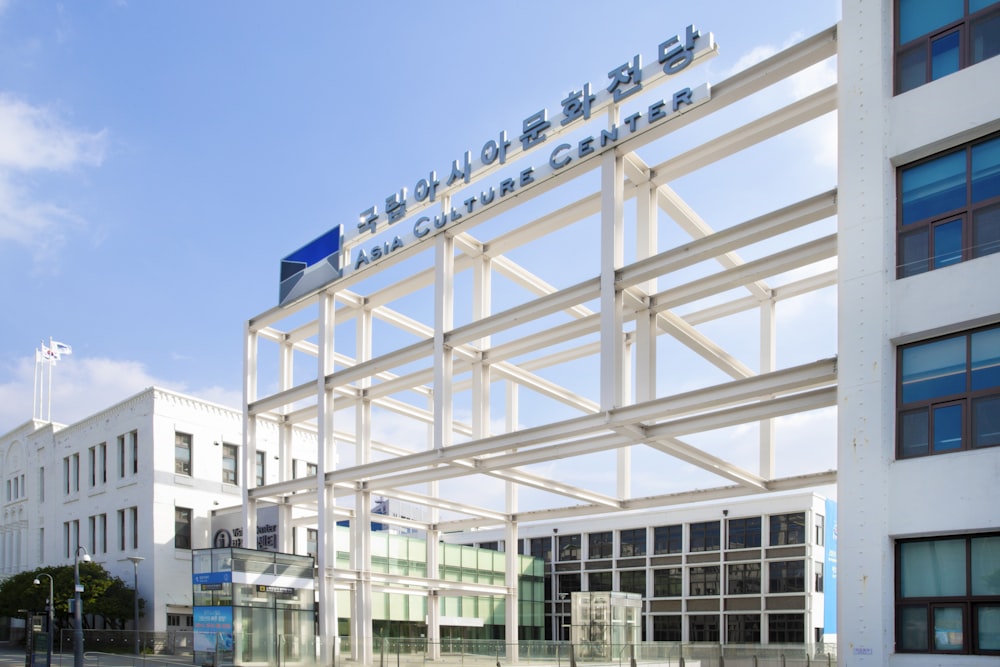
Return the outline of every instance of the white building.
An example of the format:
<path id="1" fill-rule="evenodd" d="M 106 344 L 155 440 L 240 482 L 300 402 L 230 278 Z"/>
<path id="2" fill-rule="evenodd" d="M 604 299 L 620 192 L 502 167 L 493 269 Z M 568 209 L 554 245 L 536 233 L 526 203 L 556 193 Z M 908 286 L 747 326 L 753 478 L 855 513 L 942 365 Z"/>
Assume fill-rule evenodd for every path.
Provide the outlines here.
<path id="1" fill-rule="evenodd" d="M 1000 2 L 934 2 L 845 0 L 842 26 L 838 33 L 840 154 L 839 181 L 839 362 L 838 366 L 840 543 L 840 657 L 848 665 L 995 665 L 1000 650 L 1000 397 L 1000 134 L 1000 21 Z"/>
<path id="2" fill-rule="evenodd" d="M 248 467 L 240 455 L 241 412 L 160 388 L 151 388 L 70 426 L 32 420 L 0 437 L 4 491 L 3 518 L 0 527 L 0 575 L 6 576 L 41 566 L 73 565 L 78 543 L 98 563 L 131 586 L 136 572 L 127 557 L 143 557 L 138 566 L 139 596 L 146 601 L 140 628 L 149 631 L 191 627 L 191 549 L 211 546 L 212 510 L 241 503 L 241 479 Z M 276 424 L 262 424 L 258 431 L 260 446 L 249 472 L 259 484 L 277 478 L 280 465 L 297 466 L 304 475 L 315 444 L 306 433 L 296 437 L 297 449 L 279 457 Z"/>
<path id="3" fill-rule="evenodd" d="M 617 591 L 642 595 L 641 637 L 646 641 L 675 642 L 705 641 L 720 644 L 811 644 L 819 654 L 825 651 L 823 644 L 836 642 L 836 588 L 837 574 L 836 503 L 811 492 L 702 503 L 663 510 L 519 526 L 515 551 L 542 559 L 546 565 L 546 637 L 569 641 L 569 596 L 576 591 Z M 444 535 L 445 541 L 506 551 L 505 530 L 493 529 Z"/>

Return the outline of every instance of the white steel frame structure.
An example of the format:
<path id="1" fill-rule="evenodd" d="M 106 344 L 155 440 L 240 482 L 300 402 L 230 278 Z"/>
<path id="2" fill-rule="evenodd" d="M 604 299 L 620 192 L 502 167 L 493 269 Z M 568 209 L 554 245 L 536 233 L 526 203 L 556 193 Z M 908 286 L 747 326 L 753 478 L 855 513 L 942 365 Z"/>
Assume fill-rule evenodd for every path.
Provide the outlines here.
<path id="1" fill-rule="evenodd" d="M 246 322 L 243 470 L 254 469 L 256 422 L 265 417 L 283 422 L 289 444 L 293 426 L 315 428 L 318 444 L 316 476 L 293 478 L 290 454 L 280 453 L 281 481 L 255 489 L 253 475 L 244 475 L 244 531 L 253 536 L 257 502 L 277 502 L 288 525 L 317 527 L 320 632 L 331 639 L 337 631 L 336 589 L 350 589 L 352 637 L 369 637 L 373 592 L 391 590 L 426 596 L 496 594 L 506 595 L 506 643 L 518 641 L 517 578 L 510 551 L 505 587 L 438 579 L 435 546 L 441 532 L 504 526 L 508 544 L 515 544 L 519 524 L 835 484 L 833 469 L 780 477 L 776 425 L 780 417 L 833 408 L 836 401 L 836 360 L 827 349 L 804 363 L 778 365 L 779 303 L 836 288 L 836 191 L 823 191 L 719 228 L 702 219 L 673 186 L 684 177 L 837 110 L 835 84 L 765 113 L 738 106 L 741 124 L 655 162 L 648 161 L 675 133 L 704 123 L 719 111 L 760 97 L 802 71 L 837 55 L 834 27 L 713 85 L 710 97 L 655 124 L 646 124 L 518 189 L 515 196 L 475 209 L 363 270 L 357 270 L 290 305 L 264 312 Z M 372 574 L 368 527 L 374 495 L 427 507 L 423 520 L 379 517 L 383 522 L 427 531 L 428 578 Z M 538 253 L 574 251 L 549 239 L 571 229 L 591 240 L 598 262 L 584 265 L 585 278 L 559 284 L 536 271 Z M 666 492 L 637 495 L 633 486 L 634 460 L 641 451 L 665 471 L 695 469 L 716 481 Z M 498 182 L 501 171 L 485 169 L 438 191 L 437 201 L 411 205 L 407 219 L 448 214 L 452 206 Z M 757 322 L 752 360 L 705 332 L 706 327 L 749 312 Z M 699 445 L 701 436 L 748 425 L 757 451 L 750 462 L 722 448 Z M 673 360 L 662 352 L 665 343 L 682 346 L 709 369 L 706 374 L 662 379 Z M 635 99 L 595 107 L 589 133 L 621 125 Z M 336 569 L 333 525 L 351 519 L 351 566 Z M 500 496 L 452 494 L 447 483 L 480 484 L 502 487 Z M 495 306 L 494 281 L 512 284 L 523 298 L 512 305 Z M 428 604 L 428 640 L 439 637 L 438 604 Z M 578 140 L 554 122 L 546 146 Z M 353 658 L 370 665 L 370 642 L 354 641 Z M 668 80 L 653 64 L 643 94 Z M 528 417 L 528 402 L 549 406 L 551 418 Z M 522 496 L 530 492 L 548 500 L 522 509 Z M 535 154 L 508 153 L 507 169 Z M 358 252 L 368 238 L 348 238 L 348 252 Z M 597 471 L 600 475 L 562 475 L 570 469 Z M 390 422 L 401 437 L 380 437 Z"/>

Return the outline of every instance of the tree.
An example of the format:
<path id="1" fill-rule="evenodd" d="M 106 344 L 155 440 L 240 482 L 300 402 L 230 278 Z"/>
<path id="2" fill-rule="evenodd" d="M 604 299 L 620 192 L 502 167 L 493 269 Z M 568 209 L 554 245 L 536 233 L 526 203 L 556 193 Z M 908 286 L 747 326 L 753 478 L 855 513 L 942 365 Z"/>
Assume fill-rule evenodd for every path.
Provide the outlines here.
<path id="1" fill-rule="evenodd" d="M 44 611 L 49 592 L 48 579 L 38 576 L 43 573 L 52 576 L 55 601 L 54 611 L 58 627 L 71 627 L 70 600 L 74 595 L 74 566 L 68 566 L 39 568 L 33 571 L 18 573 L 0 583 L 0 616 L 17 617 L 21 615 L 17 610 L 24 609 L 40 613 Z M 85 628 L 94 626 L 93 618 L 101 617 L 107 626 L 120 629 L 133 617 L 133 591 L 120 577 L 111 577 L 101 564 L 82 561 L 79 565 L 80 583 L 85 588 L 81 596 L 84 614 L 83 624 Z M 140 611 L 144 606 L 144 600 L 139 599 Z M 32 583 L 39 578 L 39 586 Z"/>

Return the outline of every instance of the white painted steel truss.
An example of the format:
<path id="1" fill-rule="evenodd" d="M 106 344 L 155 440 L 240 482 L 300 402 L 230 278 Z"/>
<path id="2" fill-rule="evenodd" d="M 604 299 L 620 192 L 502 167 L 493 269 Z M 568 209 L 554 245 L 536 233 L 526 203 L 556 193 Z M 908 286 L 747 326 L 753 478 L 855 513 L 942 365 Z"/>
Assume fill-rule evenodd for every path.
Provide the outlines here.
<path id="1" fill-rule="evenodd" d="M 478 211 L 289 307 L 272 309 L 246 323 L 244 471 L 254 469 L 256 420 L 267 417 L 284 423 L 280 482 L 253 489 L 253 475 L 244 475 L 245 531 L 253 535 L 256 502 L 279 502 L 289 525 L 313 525 L 319 530 L 321 628 L 328 637 L 336 629 L 335 587 L 351 590 L 352 635 L 368 636 L 372 591 L 405 589 L 420 595 L 490 593 L 507 595 L 507 641 L 517 641 L 515 549 L 510 549 L 506 587 L 372 574 L 368 528 L 374 496 L 425 506 L 427 515 L 417 518 L 378 517 L 378 521 L 425 531 L 432 546 L 442 532 L 503 525 L 512 543 L 519 524 L 833 484 L 836 472 L 827 468 L 778 477 L 776 422 L 782 417 L 829 409 L 835 404 L 836 364 L 829 351 L 801 364 L 779 367 L 777 304 L 832 289 L 836 282 L 834 226 L 836 191 L 819 192 L 717 230 L 683 199 L 676 182 L 835 110 L 835 85 L 761 115 L 740 106 L 741 117 L 753 119 L 650 166 L 640 152 L 835 55 L 836 35 L 832 28 L 713 86 L 710 99 L 659 124 L 650 124 L 501 201 Z M 573 277 L 544 276 L 534 250 L 567 253 L 567 247 L 549 239 L 569 230 L 596 249 Z M 316 429 L 318 443 L 316 476 L 291 478 L 291 426 Z M 755 360 L 727 346 L 726 320 L 756 312 L 757 329 L 737 335 L 756 339 Z M 476 194 L 500 177 L 486 169 L 469 184 L 440 190 L 435 215 L 461 199 L 460 186 Z M 334 523 L 351 518 L 351 568 L 335 569 Z M 682 354 L 705 366 L 705 372 L 670 371 Z M 370 642 L 354 642 L 357 659 L 370 663 Z M 634 461 L 641 451 L 646 485 L 636 484 Z M 430 604 L 429 640 L 438 637 L 436 605 Z M 604 111 L 610 127 L 622 111 L 612 105 Z M 428 572 L 437 572 L 436 548 L 428 552 Z M 651 464 L 662 477 L 662 485 L 648 483 Z M 520 301 L 495 309 L 499 294 Z M 677 232 L 680 243 L 660 242 Z M 752 261 L 737 254 L 752 248 Z M 748 460 L 746 441 L 757 451 Z"/>

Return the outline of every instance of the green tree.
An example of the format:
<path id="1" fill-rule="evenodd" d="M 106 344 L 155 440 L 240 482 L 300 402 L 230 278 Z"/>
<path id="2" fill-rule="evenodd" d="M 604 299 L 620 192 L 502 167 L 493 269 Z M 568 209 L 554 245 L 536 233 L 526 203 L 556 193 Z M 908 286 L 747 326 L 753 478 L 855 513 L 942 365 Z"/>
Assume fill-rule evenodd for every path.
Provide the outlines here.
<path id="1" fill-rule="evenodd" d="M 38 576 L 43 573 L 52 576 L 55 601 L 54 611 L 58 628 L 71 627 L 70 601 L 74 594 L 74 566 L 69 565 L 58 567 L 47 567 L 16 574 L 0 583 L 0 616 L 21 617 L 19 610 L 24 609 L 39 613 L 44 612 L 49 591 L 48 578 Z M 101 564 L 82 561 L 79 565 L 80 582 L 84 589 L 81 595 L 84 615 L 83 624 L 85 628 L 93 627 L 95 618 L 102 618 L 107 626 L 121 629 L 133 616 L 133 591 L 120 577 L 111 577 Z M 140 610 L 145 606 L 141 597 L 139 601 Z M 36 578 L 39 582 L 38 586 L 33 583 Z"/>

